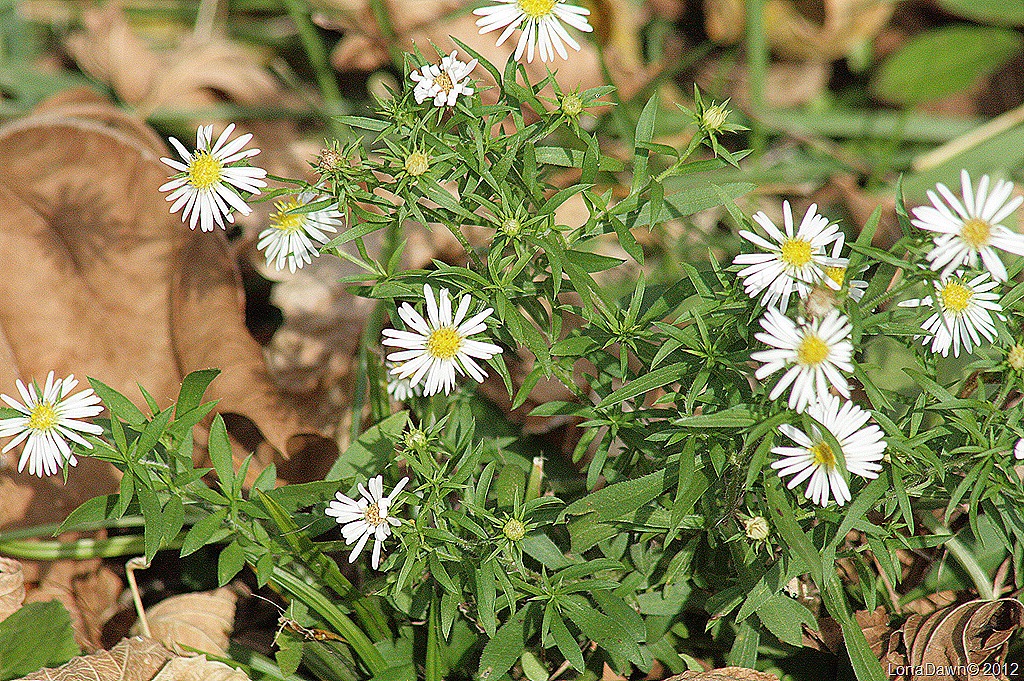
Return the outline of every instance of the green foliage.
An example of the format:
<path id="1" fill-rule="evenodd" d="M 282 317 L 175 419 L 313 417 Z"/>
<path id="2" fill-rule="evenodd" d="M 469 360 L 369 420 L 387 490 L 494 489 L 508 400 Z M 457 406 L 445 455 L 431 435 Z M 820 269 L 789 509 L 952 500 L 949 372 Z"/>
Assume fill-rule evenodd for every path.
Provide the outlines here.
<path id="1" fill-rule="evenodd" d="M 962 24 L 932 30 L 916 36 L 885 61 L 872 81 L 872 90 L 878 96 L 888 101 L 905 106 L 912 106 L 966 89 L 983 77 L 992 73 L 1019 52 L 1024 42 L 1019 34 L 1011 30 Z"/>
<path id="2" fill-rule="evenodd" d="M 5 681 L 23 676 L 45 667 L 57 667 L 81 653 L 74 637 L 69 614 L 59 601 L 28 603 L 0 623 L 0 681 Z"/>

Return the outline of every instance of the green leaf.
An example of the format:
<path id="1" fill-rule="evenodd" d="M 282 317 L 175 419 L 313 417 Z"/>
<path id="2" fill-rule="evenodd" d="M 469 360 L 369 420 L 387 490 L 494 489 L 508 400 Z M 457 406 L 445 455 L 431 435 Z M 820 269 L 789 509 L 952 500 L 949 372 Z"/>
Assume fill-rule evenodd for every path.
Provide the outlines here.
<path id="1" fill-rule="evenodd" d="M 206 369 L 190 372 L 183 380 L 175 408 L 174 414 L 176 418 L 200 406 L 204 394 L 209 385 L 220 373 L 220 369 Z"/>
<path id="2" fill-rule="evenodd" d="M 55 532 L 53 536 L 58 536 L 81 525 L 100 523 L 112 516 L 120 495 L 101 495 L 90 499 L 84 502 L 69 515 Z"/>
<path id="3" fill-rule="evenodd" d="M 90 377 L 89 382 L 95 392 L 102 400 L 104 404 L 115 417 L 119 417 L 133 426 L 141 426 L 148 421 L 145 415 L 127 398 L 120 393 L 98 380 Z"/>
<path id="4" fill-rule="evenodd" d="M 394 451 L 394 443 L 399 440 L 408 423 L 408 412 L 403 411 L 393 415 L 368 429 L 361 435 L 340 455 L 324 479 L 326 481 L 334 481 L 351 479 L 366 480 L 380 473 L 390 461 Z"/>
<path id="5" fill-rule="evenodd" d="M 141 486 L 136 490 L 145 523 L 144 530 L 144 538 L 146 561 L 150 563 L 160 547 L 161 541 L 165 533 L 165 519 L 156 493 L 145 487 Z"/>
<path id="6" fill-rule="evenodd" d="M 557 612 L 553 613 L 550 621 L 551 627 L 551 631 L 558 649 L 569 663 L 578 671 L 582 672 L 585 666 L 585 662 L 578 644 L 576 640 L 569 631 L 561 617 Z"/>
<path id="7" fill-rule="evenodd" d="M 69 613 L 57 599 L 47 602 L 26 604 L 0 624 L 0 681 L 18 678 L 46 667 L 56 667 L 66 662 L 81 652 L 75 641 Z"/>
<path id="8" fill-rule="evenodd" d="M 234 482 L 233 454 L 223 418 L 218 414 L 214 419 L 210 429 L 208 445 L 209 454 L 218 476 L 222 489 L 229 494 Z"/>
<path id="9" fill-rule="evenodd" d="M 659 368 L 631 381 L 606 397 L 597 405 L 598 409 L 607 408 L 677 381 L 690 366 L 690 362 L 679 362 Z"/>
<path id="10" fill-rule="evenodd" d="M 525 647 L 524 640 L 527 609 L 524 607 L 518 611 L 504 623 L 486 645 L 480 659 L 479 674 L 483 677 L 497 679 L 504 675 L 521 656 Z"/>
<path id="11" fill-rule="evenodd" d="M 774 594 L 757 609 L 756 613 L 762 624 L 781 641 L 797 647 L 802 646 L 804 623 L 813 630 L 817 628 L 817 624 L 811 612 L 797 601 L 781 594 Z"/>
<path id="12" fill-rule="evenodd" d="M 163 434 L 165 430 L 172 413 L 169 408 L 157 413 L 152 420 L 145 426 L 136 443 L 136 449 L 135 456 L 136 460 L 144 457 L 150 453 Z"/>
<path id="13" fill-rule="evenodd" d="M 1018 0 L 939 0 L 940 7 L 949 13 L 984 24 L 1011 26 L 1024 26 L 1024 5 Z"/>
<path id="14" fill-rule="evenodd" d="M 981 78 L 994 72 L 1020 51 L 1024 41 L 1018 33 L 1008 29 L 960 24 L 927 31 L 917 35 L 886 60 L 872 80 L 871 89 L 875 95 L 890 102 L 909 107 L 967 89 Z"/>
<path id="15" fill-rule="evenodd" d="M 245 554 L 244 550 L 237 542 L 233 541 L 222 549 L 218 559 L 218 586 L 224 586 L 241 571 L 245 564 Z"/>
<path id="16" fill-rule="evenodd" d="M 638 665 L 643 665 L 643 653 L 638 643 L 633 636 L 622 623 L 589 607 L 574 602 L 566 603 L 565 612 L 584 634 L 610 653 L 624 658 Z"/>
<path id="17" fill-rule="evenodd" d="M 664 492 L 668 481 L 675 475 L 664 468 L 639 478 L 607 486 L 574 502 L 564 509 L 563 516 L 579 515 L 589 513 L 596 513 L 598 520 L 607 521 L 621 518 L 644 506 Z"/>
<path id="18" fill-rule="evenodd" d="M 195 523 L 185 537 L 179 554 L 183 557 L 193 553 L 207 544 L 216 531 L 220 530 L 227 516 L 227 509 L 219 509 Z"/>

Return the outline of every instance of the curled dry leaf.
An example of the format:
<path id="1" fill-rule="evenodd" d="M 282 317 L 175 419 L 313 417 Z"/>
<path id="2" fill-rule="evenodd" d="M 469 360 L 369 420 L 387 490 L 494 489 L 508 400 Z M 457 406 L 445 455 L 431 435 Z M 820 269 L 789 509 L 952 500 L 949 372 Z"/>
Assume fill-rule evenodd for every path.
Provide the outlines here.
<path id="1" fill-rule="evenodd" d="M 209 592 L 183 594 L 167 598 L 147 609 L 147 616 L 152 636 L 166 647 L 179 655 L 195 655 L 190 649 L 226 657 L 235 614 L 235 605 L 239 595 L 229 588 L 220 588 Z M 131 632 L 138 633 L 138 623 Z"/>
<path id="2" fill-rule="evenodd" d="M 24 677 L 19 681 L 149 681 L 174 656 L 156 641 L 139 637 L 123 639 L 109 651 L 100 651 L 94 654 L 75 658 L 58 668 L 44 669 Z"/>
<path id="3" fill-rule="evenodd" d="M 94 651 L 102 648 L 102 630 L 105 623 L 117 610 L 119 596 L 123 590 L 123 584 L 120 578 L 99 559 L 85 560 L 62 560 L 43 564 L 45 570 L 37 588 L 30 592 L 25 602 L 44 602 L 55 599 L 59 600 L 69 613 L 75 640 L 83 650 Z"/>
<path id="4" fill-rule="evenodd" d="M 1024 625 L 1024 604 L 1014 598 L 1003 598 L 992 601 L 977 600 L 936 610 L 927 616 L 912 614 L 901 628 L 888 626 L 888 615 L 882 606 L 873 612 L 857 611 L 855 615 L 858 623 L 864 631 L 872 651 L 886 668 L 899 668 L 910 672 L 917 667 L 923 670 L 961 670 L 962 674 L 894 676 L 894 681 L 933 681 L 952 678 L 958 681 L 1002 680 L 1006 677 L 967 675 L 968 666 L 993 663 L 992 668 L 997 669 L 1006 661 L 1009 638 Z M 830 617 L 819 620 L 819 634 L 805 629 L 804 645 L 821 650 L 837 653 L 842 644 L 842 635 L 839 627 Z"/>
<path id="5" fill-rule="evenodd" d="M 216 366 L 224 372 L 212 385 L 206 398 L 219 400 L 220 413 L 241 415 L 256 426 L 255 436 L 286 456 L 314 449 L 319 459 L 336 456 L 335 445 L 311 425 L 269 378 L 260 347 L 245 330 L 242 288 L 222 232 L 207 234 L 189 231 L 168 210 L 164 195 L 157 191 L 168 175 L 149 142 L 109 123 L 124 116 L 109 106 L 107 117 L 74 115 L 57 108 L 0 127 L 0 199 L 6 209 L 0 217 L 0 249 L 16 254 L 0 284 L 0 325 L 7 349 L 0 358 L 0 385 L 9 390 L 16 378 L 42 378 L 52 369 L 60 375 L 93 376 L 138 400 L 137 382 L 146 387 L 161 405 L 172 404 L 185 373 Z M 87 497 L 114 489 L 115 478 L 107 472 L 103 490 L 93 485 Z M 71 475 L 70 489 L 89 484 L 86 475 Z M 54 505 L 33 503 L 31 509 Z M 250 452 L 257 443 L 245 442 Z"/>
<path id="6" fill-rule="evenodd" d="M 887 0 L 813 0 L 809 2 L 795 2 L 791 0 L 768 0 L 764 8 L 765 26 L 769 44 L 780 56 L 798 60 L 831 61 L 846 56 L 858 45 L 875 37 L 887 24 L 893 12 L 893 4 Z M 725 44 L 734 44 L 742 38 L 745 24 L 745 0 L 704 0 L 706 29 L 712 40 Z"/>
<path id="7" fill-rule="evenodd" d="M 153 679 L 153 681 L 249 681 L 249 677 L 240 671 L 220 662 L 206 660 L 205 654 L 195 657 L 174 657 L 161 669 Z"/>
<path id="8" fill-rule="evenodd" d="M 676 676 L 669 677 L 666 681 L 778 681 L 778 676 L 742 667 L 727 667 L 700 672 L 694 671 L 688 671 Z"/>
<path id="9" fill-rule="evenodd" d="M 1014 598 L 1004 598 L 992 601 L 974 601 L 936 611 L 925 617 L 914 615 L 908 619 L 902 632 L 907 652 L 907 661 L 910 666 L 931 669 L 965 668 L 969 665 L 989 662 L 1004 663 L 1006 658 L 1009 637 L 1024 625 L 1024 604 Z M 972 681 L 982 676 L 962 674 L 956 677 L 960 681 Z M 915 681 L 930 681 L 939 677 L 931 675 L 914 676 Z"/>
<path id="10" fill-rule="evenodd" d="M 0 557 L 0 621 L 2 621 L 19 609 L 22 605 L 25 598 L 24 573 L 20 562 L 11 558 Z"/>

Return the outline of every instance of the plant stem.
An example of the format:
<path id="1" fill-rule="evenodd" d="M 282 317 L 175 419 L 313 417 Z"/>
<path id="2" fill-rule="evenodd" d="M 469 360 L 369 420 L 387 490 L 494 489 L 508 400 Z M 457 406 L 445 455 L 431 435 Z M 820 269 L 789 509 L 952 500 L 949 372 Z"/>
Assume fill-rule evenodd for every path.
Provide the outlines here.
<path id="1" fill-rule="evenodd" d="M 439 621 L 437 597 L 435 593 L 431 601 L 429 612 L 428 622 L 427 645 L 425 663 L 425 681 L 442 681 L 442 674 L 440 660 L 440 652 L 438 635 Z"/>
<path id="2" fill-rule="evenodd" d="M 341 635 L 374 676 L 379 676 L 388 666 L 383 657 L 363 631 L 314 586 L 279 566 L 274 566 L 272 581 L 280 588 L 297 598 L 317 612 Z"/>
<path id="3" fill-rule="evenodd" d="M 342 98 L 324 46 L 310 18 L 307 5 L 301 0 L 285 0 L 285 5 L 291 18 L 295 22 L 301 42 L 313 69 L 326 109 L 326 119 L 336 136 L 343 136 L 344 130 L 334 117 L 342 111 Z"/>

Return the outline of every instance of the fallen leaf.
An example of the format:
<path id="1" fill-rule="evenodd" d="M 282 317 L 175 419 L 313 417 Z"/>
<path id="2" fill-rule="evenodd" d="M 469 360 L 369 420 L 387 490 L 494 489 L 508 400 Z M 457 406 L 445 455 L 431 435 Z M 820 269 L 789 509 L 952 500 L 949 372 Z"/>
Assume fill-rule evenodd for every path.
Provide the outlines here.
<path id="1" fill-rule="evenodd" d="M 795 2 L 791 0 L 768 0 L 764 8 L 764 22 L 769 45 L 780 56 L 794 60 L 831 61 L 846 56 L 859 45 L 872 39 L 881 32 L 891 18 L 894 6 L 886 0 L 812 0 L 808 2 Z M 745 0 L 704 0 L 706 30 L 713 41 L 723 44 L 733 44 L 742 40 L 745 24 Z"/>
<path id="2" fill-rule="evenodd" d="M 0 557 L 0 621 L 2 621 L 19 609 L 22 605 L 25 598 L 24 574 L 20 562 L 11 558 Z"/>
<path id="3" fill-rule="evenodd" d="M 779 681 L 777 676 L 742 667 L 727 667 L 700 672 L 694 671 L 688 671 L 676 676 L 669 677 L 666 681 Z"/>
<path id="4" fill-rule="evenodd" d="M 904 641 L 908 651 L 907 662 L 913 667 L 923 666 L 927 669 L 941 670 L 950 668 L 965 669 L 971 664 L 996 663 L 999 669 L 1006 658 L 1009 637 L 1024 625 L 1024 604 L 1014 598 L 1002 598 L 992 601 L 978 600 L 939 610 L 927 616 L 912 615 L 906 622 L 903 632 Z M 953 676 L 960 681 L 971 681 L 982 678 L 981 674 L 969 675 L 965 673 Z M 940 676 L 928 674 L 914 677 L 914 681 L 930 681 Z"/>
<path id="5" fill-rule="evenodd" d="M 207 398 L 219 400 L 218 411 L 242 416 L 255 426 L 250 433 L 286 456 L 313 451 L 316 459 L 334 459 L 336 447 L 270 380 L 259 346 L 245 330 L 243 292 L 222 231 L 206 234 L 189 230 L 172 214 L 158 189 L 168 175 L 147 140 L 124 132 L 131 128 L 112 124 L 127 117 L 108 106 L 106 116 L 83 117 L 52 109 L 0 127 L 0 197 L 6 208 L 0 219 L 0 248 L 23 256 L 12 261 L 0 285 L 0 325 L 14 363 L 0 365 L 0 385 L 12 386 L 15 378 L 41 378 L 51 369 L 62 375 L 94 376 L 138 400 L 136 381 L 147 388 L 161 406 L 172 404 L 184 374 L 200 368 L 219 367 L 224 372 L 210 387 Z M 93 488 L 88 496 L 115 489 L 116 477 L 107 472 L 103 490 Z M 258 442 L 245 441 L 235 452 L 255 451 Z M 70 487 L 82 484 L 82 461 Z M 268 464 L 269 455 L 256 463 Z"/>
<path id="6" fill-rule="evenodd" d="M 26 602 L 44 602 L 55 598 L 64 605 L 70 616 L 76 642 L 88 653 L 102 648 L 102 630 L 105 623 L 117 610 L 119 596 L 123 590 L 123 584 L 120 578 L 99 559 L 86 560 L 62 560 L 44 564 L 45 572 L 38 587 L 29 592 Z"/>
<path id="7" fill-rule="evenodd" d="M 121 641 L 109 651 L 100 651 L 91 655 L 75 658 L 58 668 L 44 669 L 24 677 L 21 681 L 149 681 L 174 656 L 156 641 L 139 637 Z"/>
<path id="8" fill-rule="evenodd" d="M 180 655 L 194 655 L 191 649 L 219 656 L 227 656 L 229 638 L 233 627 L 237 594 L 231 588 L 220 588 L 213 591 L 176 595 L 163 600 L 148 608 L 146 612 L 152 637 L 174 652 Z M 137 635 L 139 627 L 137 623 L 131 632 Z"/>
<path id="9" fill-rule="evenodd" d="M 220 662 L 207 660 L 204 654 L 196 657 L 174 657 L 153 677 L 153 681 L 249 681 L 248 676 L 240 671 Z M 109 681 L 118 681 L 113 679 Z"/>

